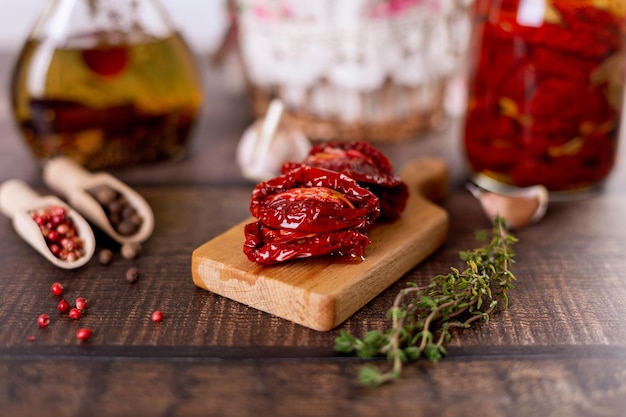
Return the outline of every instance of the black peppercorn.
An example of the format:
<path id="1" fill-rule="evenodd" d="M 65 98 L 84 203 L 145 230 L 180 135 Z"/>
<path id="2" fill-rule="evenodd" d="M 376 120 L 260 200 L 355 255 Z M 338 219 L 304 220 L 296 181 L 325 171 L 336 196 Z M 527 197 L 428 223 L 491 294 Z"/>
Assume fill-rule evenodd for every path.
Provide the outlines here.
<path id="1" fill-rule="evenodd" d="M 121 252 L 122 256 L 126 259 L 134 259 L 139 255 L 141 251 L 141 247 L 140 244 L 136 243 L 124 243 L 121 248 Z"/>
<path id="2" fill-rule="evenodd" d="M 92 195 L 104 210 L 111 225 L 116 232 L 124 236 L 130 236 L 137 232 L 142 224 L 143 220 L 137 211 L 125 197 L 124 195 L 108 185 L 102 184 L 90 188 L 86 191 Z"/>
<path id="3" fill-rule="evenodd" d="M 130 284 L 134 283 L 138 280 L 139 274 L 138 270 L 136 267 L 132 267 L 127 270 L 126 274 L 126 278 L 127 282 L 132 283 Z"/>
<path id="4" fill-rule="evenodd" d="M 109 265 L 112 261 L 113 257 L 113 253 L 111 250 L 107 249 L 101 249 L 98 254 L 98 260 L 100 264 L 105 265 Z"/>

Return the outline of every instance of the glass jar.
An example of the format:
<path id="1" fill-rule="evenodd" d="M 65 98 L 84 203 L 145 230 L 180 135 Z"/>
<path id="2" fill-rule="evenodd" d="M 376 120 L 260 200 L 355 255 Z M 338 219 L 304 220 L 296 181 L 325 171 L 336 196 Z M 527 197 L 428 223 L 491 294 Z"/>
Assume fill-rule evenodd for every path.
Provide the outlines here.
<path id="1" fill-rule="evenodd" d="M 187 45 L 161 8 L 157 0 L 50 0 L 45 11 L 35 26 L 22 49 L 13 72 L 11 88 L 14 115 L 27 144 L 40 162 L 59 155 L 66 156 L 91 169 L 145 162 L 164 158 L 181 159 L 202 102 L 203 92 L 195 60 Z"/>
<path id="2" fill-rule="evenodd" d="M 366 140 L 382 142 L 406 139 L 421 132 L 444 127 L 448 121 L 444 102 L 450 84 L 457 76 L 464 61 L 471 25 L 468 9 L 473 0 L 353 0 L 349 1 L 321 0 L 297 2 L 290 0 L 236 0 L 239 46 L 254 112 L 258 115 L 264 115 L 272 99 L 279 97 L 284 104 L 286 113 L 308 137 L 318 140 Z"/>
<path id="3" fill-rule="evenodd" d="M 611 172 L 615 162 L 621 115 L 624 83 L 624 47 L 626 0 L 479 0 L 475 3 L 472 54 L 469 78 L 468 104 L 464 135 L 464 148 L 473 180 L 481 187 L 495 191 L 506 186 L 521 187 L 542 184 L 550 191 L 551 199 L 568 199 L 598 188 Z"/>

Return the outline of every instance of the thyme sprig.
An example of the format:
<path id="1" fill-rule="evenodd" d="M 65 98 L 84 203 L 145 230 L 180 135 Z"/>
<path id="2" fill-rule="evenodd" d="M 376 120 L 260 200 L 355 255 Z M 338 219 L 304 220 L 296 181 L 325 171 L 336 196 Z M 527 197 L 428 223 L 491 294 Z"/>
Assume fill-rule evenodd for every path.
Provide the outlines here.
<path id="1" fill-rule="evenodd" d="M 518 240 L 508 232 L 504 218 L 494 218 L 490 241 L 483 246 L 473 250 L 460 252 L 460 258 L 468 265 L 464 272 L 451 266 L 449 274 L 436 276 L 426 285 L 420 286 L 412 282 L 398 293 L 387 314 L 392 326 L 386 331 L 375 330 L 369 331 L 360 339 L 343 330 L 335 341 L 335 350 L 344 353 L 356 353 L 359 357 L 368 358 L 380 355 L 387 356 L 392 368 L 384 372 L 372 364 L 366 364 L 360 369 L 359 380 L 363 385 L 377 386 L 399 378 L 404 364 L 425 357 L 428 361 L 436 362 L 448 354 L 443 344 L 450 340 L 453 328 L 469 328 L 471 324 L 480 321 L 487 322 L 498 307 L 508 308 L 508 292 L 516 278 L 510 269 L 514 259 L 514 253 L 510 247 Z M 489 238 L 489 231 L 476 234 L 480 239 L 485 240 Z"/>

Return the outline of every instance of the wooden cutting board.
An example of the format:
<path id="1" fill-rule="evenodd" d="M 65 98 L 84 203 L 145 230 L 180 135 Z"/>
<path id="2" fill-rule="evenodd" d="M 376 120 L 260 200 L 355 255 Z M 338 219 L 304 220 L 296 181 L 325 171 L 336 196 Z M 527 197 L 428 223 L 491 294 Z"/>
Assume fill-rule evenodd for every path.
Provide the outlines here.
<path id="1" fill-rule="evenodd" d="M 194 285 L 263 311 L 319 331 L 331 330 L 349 317 L 437 249 L 445 240 L 448 227 L 448 217 L 445 211 L 430 200 L 439 201 L 447 192 L 447 170 L 445 164 L 437 159 L 418 159 L 407 166 L 399 173 L 410 189 L 409 200 L 401 218 L 392 223 L 377 225 L 369 233 L 371 244 L 366 248 L 364 261 L 351 262 L 339 261 L 327 258 L 314 258 L 294 261 L 272 266 L 262 266 L 248 260 L 243 251 L 244 233 L 242 228 L 254 218 L 248 219 L 199 247 L 192 253 L 192 273 Z"/>

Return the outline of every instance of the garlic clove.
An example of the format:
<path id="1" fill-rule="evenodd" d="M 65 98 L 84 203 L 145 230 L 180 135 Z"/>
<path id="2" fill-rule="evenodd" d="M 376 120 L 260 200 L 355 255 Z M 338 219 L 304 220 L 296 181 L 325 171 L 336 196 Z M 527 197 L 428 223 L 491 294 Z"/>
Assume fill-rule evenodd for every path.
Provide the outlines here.
<path id="1" fill-rule="evenodd" d="M 514 229 L 519 229 L 532 223 L 538 222 L 546 214 L 548 203 L 548 192 L 546 188 L 540 185 L 529 187 L 515 189 L 504 193 L 497 193 L 484 190 L 472 184 L 468 184 L 468 188 L 473 195 L 479 200 L 484 211 L 489 218 L 492 219 L 499 216 L 505 219 L 509 228 Z"/>
<path id="2" fill-rule="evenodd" d="M 254 181 L 264 181 L 279 175 L 284 162 L 291 161 L 297 161 L 305 159 L 311 148 L 311 144 L 309 140 L 298 128 L 283 117 L 284 105 L 278 100 L 273 100 L 266 115 L 253 123 L 243 134 L 237 149 L 237 162 L 244 177 Z"/>

